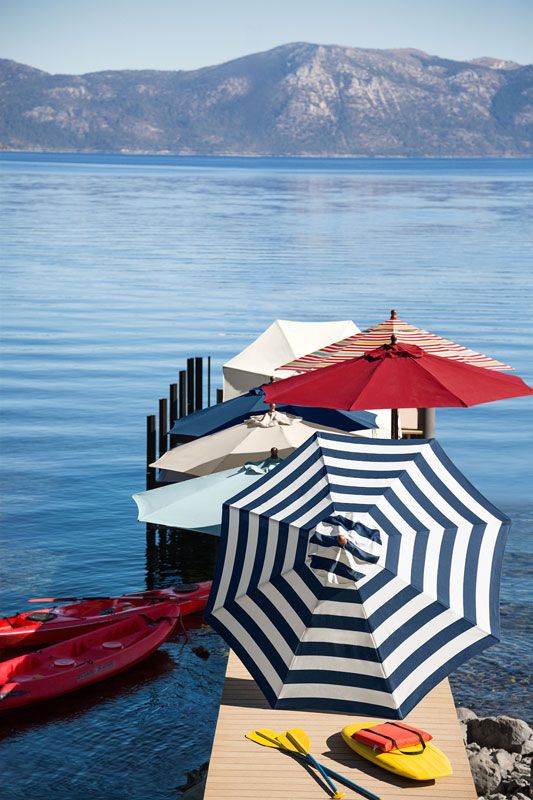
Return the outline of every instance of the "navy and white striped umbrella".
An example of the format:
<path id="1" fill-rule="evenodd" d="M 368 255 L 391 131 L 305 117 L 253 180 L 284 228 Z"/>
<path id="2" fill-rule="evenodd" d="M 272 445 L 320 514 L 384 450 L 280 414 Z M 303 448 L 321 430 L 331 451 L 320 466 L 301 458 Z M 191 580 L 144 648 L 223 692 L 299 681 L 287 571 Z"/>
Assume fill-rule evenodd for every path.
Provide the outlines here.
<path id="1" fill-rule="evenodd" d="M 219 560 L 206 618 L 238 654 L 273 707 L 285 709 L 317 709 L 402 719 L 436 684 L 463 662 L 499 639 L 499 587 L 503 552 L 510 521 L 467 481 L 435 440 L 363 440 L 345 435 L 317 432 L 277 469 L 225 503 Z"/>

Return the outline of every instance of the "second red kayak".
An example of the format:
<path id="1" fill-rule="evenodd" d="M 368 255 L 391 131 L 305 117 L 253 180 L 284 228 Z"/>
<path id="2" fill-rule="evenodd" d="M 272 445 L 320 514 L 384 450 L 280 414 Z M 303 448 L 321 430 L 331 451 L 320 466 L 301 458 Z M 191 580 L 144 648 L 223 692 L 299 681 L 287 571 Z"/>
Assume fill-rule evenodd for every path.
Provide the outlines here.
<path id="1" fill-rule="evenodd" d="M 179 616 L 179 611 L 174 603 L 166 602 L 149 607 L 148 613 L 138 613 L 112 625 L 49 647 L 0 663 L 0 712 L 9 710 L 66 694 L 119 673 L 139 662 L 159 648 L 172 632 Z"/>
<path id="2" fill-rule="evenodd" d="M 0 620 L 0 650 L 19 647 L 38 647 L 47 646 L 110 625 L 131 615 L 170 601 L 177 607 L 181 616 L 200 612 L 205 609 L 212 582 L 207 581 L 199 583 L 143 592 L 115 597 L 87 599 L 65 605 L 51 606 L 17 614 Z"/>

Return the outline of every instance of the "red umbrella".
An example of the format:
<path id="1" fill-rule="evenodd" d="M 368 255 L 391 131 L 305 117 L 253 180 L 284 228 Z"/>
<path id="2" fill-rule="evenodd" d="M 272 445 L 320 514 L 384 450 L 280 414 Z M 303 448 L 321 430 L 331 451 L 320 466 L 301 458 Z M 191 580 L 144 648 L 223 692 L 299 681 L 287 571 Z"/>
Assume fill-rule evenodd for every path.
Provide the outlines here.
<path id="1" fill-rule="evenodd" d="M 514 397 L 533 394 L 533 389 L 518 377 L 432 355 L 415 345 L 397 344 L 393 335 L 391 343 L 367 352 L 363 356 L 262 386 L 267 403 L 290 403 L 347 410 L 410 407 L 424 408 L 468 406 Z"/>

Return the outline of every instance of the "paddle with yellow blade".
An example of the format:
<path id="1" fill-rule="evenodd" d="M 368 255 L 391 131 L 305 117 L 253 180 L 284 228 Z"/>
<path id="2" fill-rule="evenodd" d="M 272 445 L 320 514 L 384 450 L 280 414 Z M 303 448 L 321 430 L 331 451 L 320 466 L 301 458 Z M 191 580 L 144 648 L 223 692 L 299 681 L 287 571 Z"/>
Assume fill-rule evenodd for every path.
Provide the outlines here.
<path id="1" fill-rule="evenodd" d="M 304 756 L 310 764 L 316 768 L 334 793 L 332 800 L 341 800 L 345 793 L 340 793 L 334 783 L 321 766 L 310 753 L 310 740 L 306 733 L 301 729 L 294 728 L 283 733 L 278 736 L 278 740 L 286 750 L 292 750 Z"/>
<path id="2" fill-rule="evenodd" d="M 246 734 L 246 738 L 264 746 L 272 747 L 301 757 L 308 761 L 307 756 L 287 740 L 286 744 L 283 738 L 286 734 L 279 735 L 276 731 L 266 728 L 252 731 Z M 333 770 L 326 765 L 320 764 L 319 767 L 331 777 L 365 797 L 369 800 L 382 800 L 379 796 L 364 788 L 338 773 Z M 337 797 L 343 796 L 337 793 Z"/>

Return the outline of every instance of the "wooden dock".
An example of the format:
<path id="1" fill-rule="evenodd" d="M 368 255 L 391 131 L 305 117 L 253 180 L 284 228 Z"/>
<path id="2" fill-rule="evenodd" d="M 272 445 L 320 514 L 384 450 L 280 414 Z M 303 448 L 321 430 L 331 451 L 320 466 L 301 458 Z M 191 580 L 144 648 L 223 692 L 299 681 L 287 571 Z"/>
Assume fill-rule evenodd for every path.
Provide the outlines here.
<path id="1" fill-rule="evenodd" d="M 204 800 L 234 800 L 244 797 L 261 800 L 323 800 L 328 796 L 305 767 L 279 751 L 252 743 L 244 737 L 248 731 L 266 726 L 280 732 L 296 726 L 305 729 L 311 738 L 312 754 L 320 761 L 386 800 L 399 797 L 417 800 L 474 800 L 477 796 L 472 779 L 448 680 L 443 681 L 411 712 L 406 721 L 431 732 L 435 742 L 448 756 L 453 766 L 453 776 L 433 782 L 411 782 L 388 773 L 359 757 L 344 744 L 339 732 L 345 725 L 358 719 L 353 716 L 315 712 L 271 710 L 256 684 L 234 653 L 230 653 L 205 792 Z M 339 789 L 346 792 L 346 800 L 361 797 L 339 783 Z"/>

